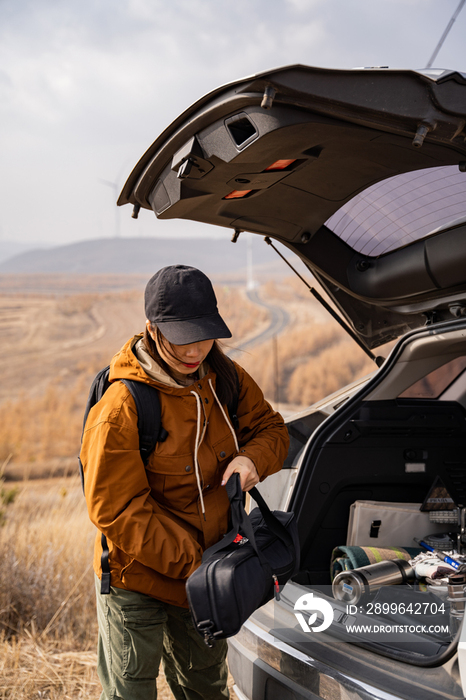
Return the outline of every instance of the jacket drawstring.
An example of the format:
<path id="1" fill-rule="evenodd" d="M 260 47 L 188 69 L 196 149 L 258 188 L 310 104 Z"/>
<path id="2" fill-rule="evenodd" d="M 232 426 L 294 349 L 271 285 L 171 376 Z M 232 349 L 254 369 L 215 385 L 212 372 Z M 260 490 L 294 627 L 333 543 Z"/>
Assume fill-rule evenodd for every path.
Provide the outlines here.
<path id="1" fill-rule="evenodd" d="M 215 391 L 212 382 L 209 377 L 208 382 L 216 401 L 230 430 L 232 434 L 237 454 L 239 452 L 239 447 L 235 431 Z"/>
<path id="2" fill-rule="evenodd" d="M 202 410 L 202 404 L 200 396 L 194 391 L 189 392 L 194 395 L 196 399 L 197 413 L 197 417 L 196 436 L 194 454 L 194 466 L 202 513 L 205 521 L 205 507 L 203 498 L 199 464 L 198 461 L 198 450 L 204 436 L 205 430 L 205 425 L 202 435 L 200 435 L 201 430 Z"/>
<path id="3" fill-rule="evenodd" d="M 198 453 L 199 447 L 203 440 L 206 429 L 206 421 L 204 424 L 204 428 L 201 435 L 202 407 L 201 397 L 193 389 L 190 393 L 194 395 L 196 399 L 197 415 L 196 437 L 195 441 L 194 458 L 194 466 L 198 490 L 200 499 L 201 511 L 205 520 L 206 518 L 204 501 L 203 497 L 199 463 L 198 462 Z M 239 453 L 239 447 L 235 431 L 214 389 L 211 379 L 209 377 L 208 382 L 214 397 L 229 428 L 232 434 L 236 450 L 236 453 Z"/>

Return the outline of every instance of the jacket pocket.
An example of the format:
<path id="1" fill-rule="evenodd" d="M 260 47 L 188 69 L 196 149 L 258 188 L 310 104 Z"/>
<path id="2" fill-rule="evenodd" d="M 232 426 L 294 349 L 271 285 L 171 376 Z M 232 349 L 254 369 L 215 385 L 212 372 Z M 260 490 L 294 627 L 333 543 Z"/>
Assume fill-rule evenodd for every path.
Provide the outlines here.
<path id="1" fill-rule="evenodd" d="M 231 433 L 227 433 L 223 438 L 212 443 L 212 449 L 214 450 L 217 462 L 219 466 L 221 473 L 223 473 L 223 469 L 227 467 L 231 460 L 237 455 L 236 451 L 236 447 Z"/>
<path id="2" fill-rule="evenodd" d="M 193 503 L 197 501 L 198 494 L 193 455 L 188 453 L 184 455 L 157 457 L 153 456 L 146 468 L 147 476 L 153 497 L 159 503 L 173 510 L 183 511 Z"/>

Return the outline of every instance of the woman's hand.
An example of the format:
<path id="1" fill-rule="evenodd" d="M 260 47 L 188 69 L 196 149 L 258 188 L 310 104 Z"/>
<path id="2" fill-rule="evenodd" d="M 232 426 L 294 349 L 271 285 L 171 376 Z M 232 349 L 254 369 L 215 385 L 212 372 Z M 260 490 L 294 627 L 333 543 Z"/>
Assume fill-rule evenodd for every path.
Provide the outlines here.
<path id="1" fill-rule="evenodd" d="M 239 455 L 232 460 L 225 471 L 223 476 L 222 485 L 224 486 L 233 473 L 239 473 L 240 475 L 241 486 L 243 491 L 248 491 L 256 485 L 259 481 L 259 476 L 253 461 L 245 455 Z"/>

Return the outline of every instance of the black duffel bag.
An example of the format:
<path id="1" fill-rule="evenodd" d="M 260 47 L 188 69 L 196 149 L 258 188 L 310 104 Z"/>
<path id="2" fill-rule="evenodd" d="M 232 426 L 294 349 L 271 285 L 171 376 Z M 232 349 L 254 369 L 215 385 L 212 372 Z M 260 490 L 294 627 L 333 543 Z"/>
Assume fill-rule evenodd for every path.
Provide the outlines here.
<path id="1" fill-rule="evenodd" d="M 279 599 L 280 586 L 284 585 L 299 569 L 299 543 L 295 518 L 293 512 L 271 511 L 256 488 L 252 488 L 249 493 L 258 505 L 248 516 L 244 509 L 239 474 L 234 473 L 226 486 L 231 505 L 232 528 L 221 541 L 206 550 L 203 555 L 201 565 L 187 580 L 186 588 L 189 605 L 195 626 L 209 647 L 217 640 L 234 636 L 253 612 L 275 596 Z"/>

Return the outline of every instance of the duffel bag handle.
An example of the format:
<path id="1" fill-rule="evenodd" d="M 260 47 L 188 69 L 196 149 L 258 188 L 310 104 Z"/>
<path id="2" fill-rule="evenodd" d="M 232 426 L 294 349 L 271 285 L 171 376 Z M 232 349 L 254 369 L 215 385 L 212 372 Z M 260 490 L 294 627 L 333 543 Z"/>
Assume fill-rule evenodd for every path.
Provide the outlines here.
<path id="1" fill-rule="evenodd" d="M 249 518 L 244 508 L 243 501 L 243 493 L 241 486 L 240 475 L 237 473 L 233 473 L 227 483 L 226 488 L 227 494 L 230 499 L 233 528 L 237 527 L 239 529 L 244 526 L 245 522 L 249 523 Z M 256 487 L 252 487 L 249 492 L 250 496 L 254 499 L 258 506 L 269 530 L 285 543 L 289 547 L 293 547 L 293 541 L 287 530 L 279 520 L 277 519 L 269 508 L 266 502 Z"/>
<path id="2" fill-rule="evenodd" d="M 244 508 L 243 501 L 243 493 L 241 488 L 240 475 L 234 472 L 229 479 L 225 487 L 230 501 L 231 511 L 232 529 L 218 542 L 206 550 L 203 555 L 202 560 L 204 563 L 213 555 L 232 544 L 240 531 L 249 541 L 258 557 L 261 564 L 271 576 L 271 568 L 267 560 L 257 546 L 252 525 Z"/>
<path id="3" fill-rule="evenodd" d="M 244 523 L 250 526 L 249 517 L 244 509 L 243 500 L 243 492 L 241 488 L 240 474 L 234 473 L 227 482 L 226 487 L 231 506 L 233 529 L 238 525 L 238 530 L 244 527 Z M 292 549 L 294 548 L 293 539 L 284 525 L 277 519 L 256 487 L 250 489 L 249 494 L 257 504 L 268 528 L 272 533 L 285 543 L 286 546 Z"/>
<path id="4" fill-rule="evenodd" d="M 263 567 L 272 575 L 272 571 L 269 563 L 257 546 L 252 525 L 243 505 L 243 494 L 239 473 L 233 473 L 225 486 L 231 507 L 232 529 L 217 543 L 205 551 L 202 558 L 203 562 L 218 552 L 232 544 L 240 531 L 249 540 Z M 293 541 L 286 529 L 273 514 L 257 489 L 253 487 L 249 492 L 256 502 L 270 531 L 283 541 L 289 547 L 293 547 Z"/>
<path id="5" fill-rule="evenodd" d="M 294 547 L 293 539 L 286 528 L 275 516 L 268 506 L 261 494 L 255 486 L 248 492 L 257 504 L 260 510 L 266 524 L 270 531 L 285 543 L 289 548 L 293 549 Z"/>

